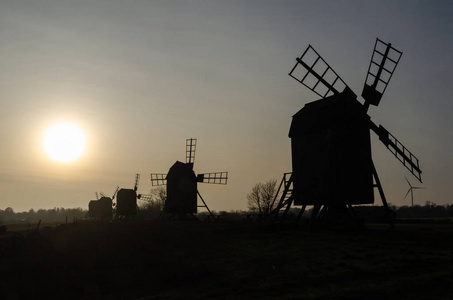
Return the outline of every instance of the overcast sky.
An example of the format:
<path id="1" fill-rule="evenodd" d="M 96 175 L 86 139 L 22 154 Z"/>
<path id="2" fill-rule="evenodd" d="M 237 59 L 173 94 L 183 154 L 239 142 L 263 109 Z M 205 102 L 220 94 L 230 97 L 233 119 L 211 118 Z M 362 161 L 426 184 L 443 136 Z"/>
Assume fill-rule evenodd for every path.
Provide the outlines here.
<path id="1" fill-rule="evenodd" d="M 140 194 L 151 191 L 150 173 L 165 173 L 176 160 L 185 161 L 185 139 L 198 138 L 194 169 L 196 173 L 229 171 L 228 186 L 199 184 L 200 193 L 213 211 L 246 209 L 246 196 L 255 183 L 275 179 L 280 181 L 283 173 L 291 171 L 290 141 L 288 134 L 292 116 L 307 103 L 320 98 L 287 75 L 297 58 L 310 43 L 354 91 L 360 96 L 376 36 L 404 53 L 379 106 L 370 108 L 369 113 L 373 121 L 384 126 L 420 159 L 423 183 L 419 183 L 373 135 L 372 141 L 373 157 L 389 203 L 410 206 L 410 197 L 403 199 L 408 189 L 406 175 L 413 185 L 427 187 L 414 193 L 414 203 L 423 205 L 427 200 L 440 204 L 452 204 L 453 135 L 452 102 L 453 5 L 450 1 L 108 1 L 2 0 L 0 7 L 0 210 L 10 206 L 16 211 L 27 211 L 32 208 L 79 207 L 87 209 L 97 190 L 112 195 L 116 187 L 133 188 L 135 173 L 141 173 Z M 50 125 L 63 120 L 74 122 L 83 128 L 88 138 L 87 152 L 77 161 L 68 165 L 54 162 L 45 155 L 41 146 L 43 133 Z"/>

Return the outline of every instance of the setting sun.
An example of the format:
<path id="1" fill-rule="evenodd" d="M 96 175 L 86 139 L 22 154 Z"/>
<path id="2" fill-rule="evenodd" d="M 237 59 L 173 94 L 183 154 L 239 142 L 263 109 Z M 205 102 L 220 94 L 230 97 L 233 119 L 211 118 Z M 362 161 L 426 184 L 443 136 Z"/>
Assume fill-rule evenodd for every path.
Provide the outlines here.
<path id="1" fill-rule="evenodd" d="M 84 153 L 86 146 L 86 138 L 84 133 L 77 125 L 70 123 L 60 123 L 55 125 L 54 125 L 47 130 L 44 135 L 43 144 L 44 149 L 47 155 L 54 160 L 61 162 L 71 162 L 76 160 Z"/>

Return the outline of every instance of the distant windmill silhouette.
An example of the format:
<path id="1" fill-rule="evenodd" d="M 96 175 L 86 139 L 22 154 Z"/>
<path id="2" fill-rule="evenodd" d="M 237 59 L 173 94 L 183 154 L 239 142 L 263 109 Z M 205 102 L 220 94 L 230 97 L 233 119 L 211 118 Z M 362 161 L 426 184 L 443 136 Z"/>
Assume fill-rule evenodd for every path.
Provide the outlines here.
<path id="1" fill-rule="evenodd" d="M 123 188 L 119 189 L 117 193 L 116 214 L 117 219 L 126 218 L 124 219 L 135 217 L 137 214 L 137 195 L 136 190 L 137 192 L 140 176 L 140 174 L 135 174 L 135 183 L 133 189 L 129 189 Z"/>
<path id="2" fill-rule="evenodd" d="M 113 202 L 118 191 L 119 187 L 117 187 L 112 197 L 107 197 L 103 192 L 97 193 L 99 192 L 95 192 L 97 200 L 93 200 L 89 202 L 89 217 L 93 219 L 103 220 L 104 219 L 111 219 L 112 217 L 113 210 L 112 209 L 114 205 Z M 99 198 L 99 193 L 101 196 L 101 198 Z"/>
<path id="3" fill-rule="evenodd" d="M 412 186 L 408 179 L 405 177 L 406 180 L 410 187 L 405 196 L 404 198 L 405 200 L 409 193 L 411 194 L 411 206 L 413 207 L 414 204 L 413 199 L 413 190 L 416 189 L 425 189 L 425 187 L 418 187 Z"/>
<path id="4" fill-rule="evenodd" d="M 193 169 L 195 157 L 196 139 L 191 138 L 186 140 L 186 163 L 176 161 L 167 174 L 151 173 L 151 180 L 152 186 L 156 186 L 167 185 L 167 196 L 163 215 L 179 216 L 179 218 L 183 218 L 187 215 L 192 215 L 197 213 L 197 207 L 205 207 L 213 219 L 213 215 L 198 190 L 197 183 L 221 184 L 226 186 L 228 178 L 228 172 L 214 172 L 195 175 Z M 203 203 L 203 205 L 197 205 L 197 195 Z"/>

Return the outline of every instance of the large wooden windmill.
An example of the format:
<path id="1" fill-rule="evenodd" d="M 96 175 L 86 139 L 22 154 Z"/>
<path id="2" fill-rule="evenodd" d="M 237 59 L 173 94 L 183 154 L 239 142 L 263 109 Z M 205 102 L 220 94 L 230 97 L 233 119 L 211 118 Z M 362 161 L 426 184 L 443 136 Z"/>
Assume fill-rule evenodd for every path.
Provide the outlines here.
<path id="1" fill-rule="evenodd" d="M 182 218 L 188 215 L 192 215 L 196 213 L 198 207 L 206 207 L 212 218 L 212 214 L 198 190 L 197 183 L 221 184 L 226 185 L 228 178 L 228 172 L 220 172 L 206 173 L 195 175 L 193 169 L 195 157 L 196 145 L 196 139 L 186 139 L 186 163 L 176 161 L 166 174 L 156 173 L 151 173 L 151 182 L 153 186 L 167 185 L 167 197 L 164 209 L 164 215 L 176 216 Z M 204 204 L 199 206 L 197 203 L 197 195 Z"/>
<path id="2" fill-rule="evenodd" d="M 313 206 L 312 219 L 338 219 L 348 215 L 354 215 L 352 204 L 374 204 L 374 188 L 378 188 L 384 207 L 388 208 L 384 193 L 371 154 L 370 131 L 376 132 L 380 140 L 409 171 L 421 182 L 421 171 L 418 159 L 381 125 L 377 126 L 371 119 L 367 112 L 370 105 L 378 106 L 381 99 L 400 59 L 402 53 L 377 38 L 362 93 L 363 103 L 359 102 L 356 95 L 318 53 L 309 45 L 289 74 L 292 77 L 320 96 L 321 99 L 307 104 L 293 116 L 290 132 L 293 171 L 289 178 L 283 180 L 284 186 L 283 194 L 274 212 L 275 216 L 284 207 L 286 213 L 291 204 L 302 206 L 300 217 L 308 204 Z"/>

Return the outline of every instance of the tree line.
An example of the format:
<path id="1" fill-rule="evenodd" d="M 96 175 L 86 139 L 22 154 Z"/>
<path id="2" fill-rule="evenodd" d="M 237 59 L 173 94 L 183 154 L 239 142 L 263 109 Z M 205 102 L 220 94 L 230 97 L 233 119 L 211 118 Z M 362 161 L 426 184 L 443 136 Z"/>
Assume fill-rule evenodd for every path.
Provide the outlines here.
<path id="1" fill-rule="evenodd" d="M 397 214 L 397 217 L 402 218 L 453 218 L 453 204 L 443 205 L 438 205 L 435 203 L 430 201 L 426 201 L 424 205 L 405 206 L 398 207 L 390 204 L 390 208 Z"/>
<path id="2" fill-rule="evenodd" d="M 88 213 L 87 209 L 77 208 L 65 208 L 41 209 L 37 210 L 31 209 L 27 212 L 15 212 L 10 206 L 3 210 L 0 208 L 0 224 L 21 223 L 35 223 L 41 220 L 45 222 L 55 222 L 55 223 L 78 220 L 86 218 Z M 274 210 L 278 203 L 279 197 L 275 197 L 278 189 L 277 184 L 277 180 L 272 179 L 262 183 L 261 182 L 254 185 L 246 197 L 247 211 L 231 211 L 231 214 L 247 214 L 254 213 L 264 216 L 269 214 Z M 390 205 L 391 210 L 395 213 L 397 218 L 453 218 L 453 204 L 443 205 L 438 205 L 433 202 L 427 201 L 424 205 L 404 206 L 400 206 Z M 164 207 L 166 198 L 166 190 L 162 187 L 152 190 L 150 194 L 151 198 L 145 203 L 139 203 L 139 216 L 146 219 L 149 218 L 155 219 L 160 215 Z M 357 208 L 360 212 L 372 212 L 381 206 L 362 206 Z M 306 214 L 310 214 L 310 210 L 306 210 Z M 296 207 L 290 210 L 299 209 Z M 228 214 L 226 211 L 221 214 Z"/>
<path id="3" fill-rule="evenodd" d="M 15 212 L 11 207 L 7 207 L 5 210 L 0 209 L 0 224 L 2 223 L 6 224 L 13 223 L 35 223 L 41 220 L 47 222 L 66 222 L 66 220 L 71 221 L 71 222 L 75 219 L 81 219 L 87 216 L 87 210 L 80 208 L 64 208 L 42 209 L 35 210 L 31 209 L 27 212 Z"/>

